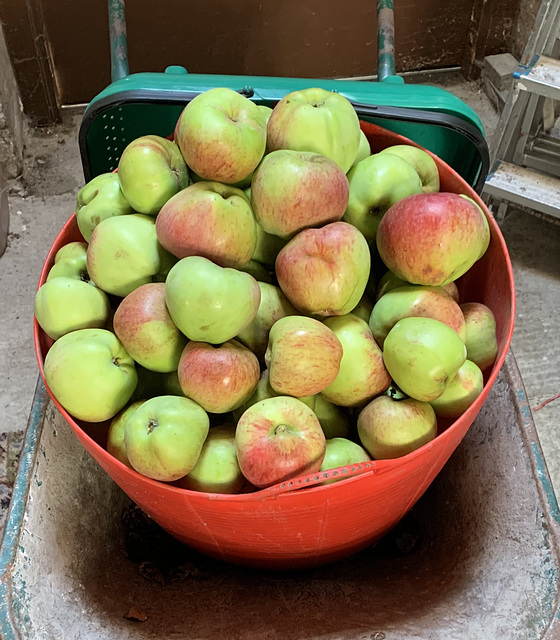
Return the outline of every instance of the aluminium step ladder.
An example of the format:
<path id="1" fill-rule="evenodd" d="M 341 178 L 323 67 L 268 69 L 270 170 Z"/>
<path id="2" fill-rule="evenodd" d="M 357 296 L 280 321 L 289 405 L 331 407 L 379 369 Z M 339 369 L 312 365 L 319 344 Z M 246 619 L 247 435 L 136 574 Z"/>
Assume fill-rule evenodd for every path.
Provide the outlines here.
<path id="1" fill-rule="evenodd" d="M 554 107 L 555 101 L 560 101 L 560 60 L 555 57 L 560 29 L 560 0 L 543 0 L 538 12 L 534 29 L 528 41 L 502 113 L 491 146 L 491 169 L 483 190 L 483 197 L 490 206 L 498 205 L 497 216 L 499 221 L 503 218 L 510 204 L 560 220 L 560 138 L 550 134 L 555 120 Z"/>

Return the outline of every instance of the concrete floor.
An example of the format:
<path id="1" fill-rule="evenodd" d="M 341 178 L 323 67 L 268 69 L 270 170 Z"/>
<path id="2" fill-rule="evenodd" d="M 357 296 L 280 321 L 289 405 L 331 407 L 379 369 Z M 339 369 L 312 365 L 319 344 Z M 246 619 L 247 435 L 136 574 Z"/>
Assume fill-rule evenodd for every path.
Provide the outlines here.
<path id="1" fill-rule="evenodd" d="M 0 260 L 0 325 L 3 329 L 0 339 L 0 379 L 4 381 L 1 396 L 0 433 L 24 430 L 29 413 L 38 372 L 33 348 L 32 325 L 34 295 L 41 268 L 48 250 L 61 227 L 74 210 L 75 196 L 83 181 L 77 139 L 77 133 L 81 117 L 80 112 L 68 111 L 63 125 L 46 130 L 30 132 L 27 147 L 25 172 L 21 180 L 13 184 L 10 198 L 11 222 L 8 250 Z M 531 408 L 560 392 L 560 336 L 558 314 L 560 307 L 560 226 L 527 213 L 512 211 L 507 215 L 502 228 L 512 259 L 516 281 L 518 309 L 512 347 L 525 384 Z M 560 439 L 555 436 L 560 425 L 560 398 L 534 413 L 534 418 L 554 486 L 560 493 Z M 470 105 L 482 118 L 489 141 L 499 117 L 477 83 L 468 83 L 456 76 L 434 76 L 432 82 L 449 90 Z"/>

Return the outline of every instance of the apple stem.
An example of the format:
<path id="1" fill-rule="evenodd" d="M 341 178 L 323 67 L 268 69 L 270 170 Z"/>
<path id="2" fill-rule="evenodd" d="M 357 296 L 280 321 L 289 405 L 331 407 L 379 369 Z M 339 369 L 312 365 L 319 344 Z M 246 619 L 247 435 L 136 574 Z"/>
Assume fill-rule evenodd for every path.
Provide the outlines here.
<path id="1" fill-rule="evenodd" d="M 120 358 L 116 357 L 112 359 L 112 361 L 115 366 L 120 366 Z"/>
<path id="2" fill-rule="evenodd" d="M 275 435 L 289 431 L 287 425 L 281 424 L 277 426 L 275 430 Z"/>

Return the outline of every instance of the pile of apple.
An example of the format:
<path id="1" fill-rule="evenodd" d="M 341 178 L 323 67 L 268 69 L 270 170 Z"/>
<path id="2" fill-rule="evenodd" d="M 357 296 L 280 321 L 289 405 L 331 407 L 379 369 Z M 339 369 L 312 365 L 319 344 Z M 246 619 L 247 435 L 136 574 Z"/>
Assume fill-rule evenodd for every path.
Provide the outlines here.
<path id="1" fill-rule="evenodd" d="M 95 176 L 77 195 L 76 220 L 85 242 L 72 242 L 59 249 L 47 279 L 36 294 L 35 315 L 40 327 L 53 341 L 44 361 L 45 382 L 62 407 L 76 419 L 92 423 L 110 422 L 106 449 L 124 464 L 153 479 L 201 491 L 235 493 L 266 487 L 296 476 L 369 460 L 393 458 L 408 454 L 438 436 L 438 418 L 458 418 L 483 390 L 483 370 L 493 364 L 497 351 L 495 320 L 490 309 L 474 301 L 459 301 L 456 282 L 486 251 L 491 236 L 485 215 L 470 198 L 440 191 L 437 165 L 428 153 L 411 145 L 394 146 L 372 155 L 354 108 L 342 95 L 314 88 L 286 95 L 272 110 L 228 89 L 218 88 L 201 93 L 186 106 L 177 122 L 173 141 L 151 134 L 132 141 L 122 153 L 117 172 Z"/>

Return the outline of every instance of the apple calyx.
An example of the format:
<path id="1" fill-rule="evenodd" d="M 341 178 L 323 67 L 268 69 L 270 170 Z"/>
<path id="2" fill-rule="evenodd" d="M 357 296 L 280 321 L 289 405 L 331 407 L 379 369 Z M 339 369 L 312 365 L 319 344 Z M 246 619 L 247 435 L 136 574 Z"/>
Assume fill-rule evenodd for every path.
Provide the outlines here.
<path id="1" fill-rule="evenodd" d="M 154 430 L 156 428 L 160 425 L 159 424 L 157 420 L 153 418 L 150 418 L 148 422 L 147 428 L 147 432 L 149 436 Z"/>
<path id="2" fill-rule="evenodd" d="M 277 426 L 274 432 L 274 435 L 279 435 L 288 432 L 289 430 L 288 426 L 284 424 L 281 424 Z"/>
<path id="3" fill-rule="evenodd" d="M 399 401 L 409 398 L 396 384 L 392 383 L 385 392 L 384 394 L 390 398 L 395 401 Z"/>

